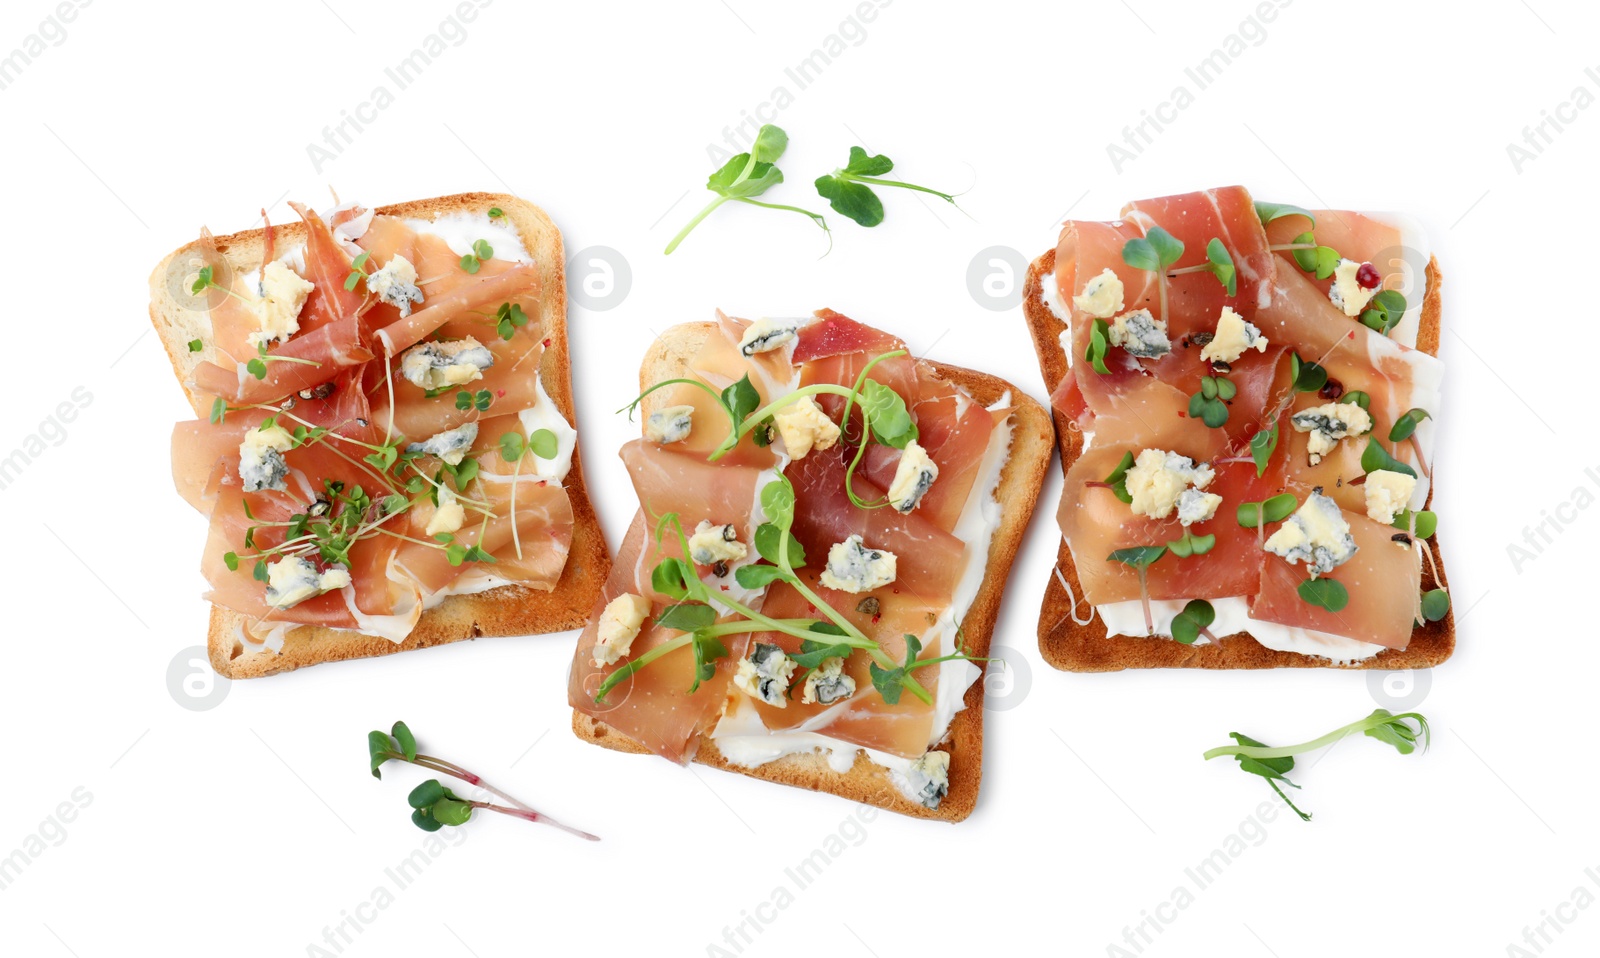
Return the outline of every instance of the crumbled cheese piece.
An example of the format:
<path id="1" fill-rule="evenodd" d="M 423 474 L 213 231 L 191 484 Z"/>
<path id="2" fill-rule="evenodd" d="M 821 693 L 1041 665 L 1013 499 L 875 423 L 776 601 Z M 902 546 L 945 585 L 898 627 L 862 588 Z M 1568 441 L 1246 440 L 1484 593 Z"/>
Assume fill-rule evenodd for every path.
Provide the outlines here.
<path id="1" fill-rule="evenodd" d="M 743 356 L 749 357 L 756 353 L 766 352 L 777 349 L 797 339 L 798 325 L 794 320 L 779 320 L 767 318 L 761 318 L 752 322 L 746 329 L 738 345 L 738 349 Z"/>
<path id="2" fill-rule="evenodd" d="M 818 704 L 829 705 L 848 698 L 856 692 L 855 678 L 843 673 L 843 657 L 831 657 L 823 660 L 821 664 L 807 675 L 803 688 L 801 698 L 802 704 Z"/>
<path id="3" fill-rule="evenodd" d="M 897 576 L 897 557 L 891 552 L 864 548 L 862 536 L 856 534 L 830 547 L 827 565 L 819 577 L 820 584 L 827 588 L 857 594 L 874 590 L 892 583 Z"/>
<path id="4" fill-rule="evenodd" d="M 464 509 L 457 499 L 453 491 L 446 487 L 440 487 L 438 494 L 438 503 L 425 528 L 425 534 L 430 537 L 441 534 L 458 532 L 466 519 Z"/>
<path id="5" fill-rule="evenodd" d="M 446 463 L 453 466 L 459 464 L 476 441 L 479 429 L 477 422 L 470 421 L 458 427 L 438 433 L 423 442 L 408 443 L 407 451 L 437 456 Z"/>
<path id="6" fill-rule="evenodd" d="M 939 474 L 938 466 L 929 457 L 924 448 L 913 439 L 903 450 L 887 496 L 890 505 L 902 514 L 908 514 L 918 505 Z"/>
<path id="7" fill-rule="evenodd" d="M 1313 576 L 1324 574 L 1351 558 L 1357 550 L 1353 534 L 1336 501 L 1322 494 L 1318 488 L 1264 543 L 1266 550 L 1282 557 L 1291 563 L 1304 562 Z"/>
<path id="8" fill-rule="evenodd" d="M 1177 501 L 1178 516 L 1181 524 L 1186 527 L 1195 523 L 1207 521 L 1213 518 L 1223 499 L 1220 495 L 1205 492 L 1189 487 L 1181 493 Z"/>
<path id="9" fill-rule="evenodd" d="M 787 705 L 787 690 L 797 665 L 779 646 L 763 643 L 757 643 L 747 658 L 741 660 L 733 678 L 734 685 L 750 696 L 771 706 L 783 708 Z"/>
<path id="10" fill-rule="evenodd" d="M 700 565 L 713 565 L 720 562 L 736 562 L 745 558 L 748 553 L 747 547 L 737 539 L 737 529 L 731 524 L 715 525 L 708 521 L 701 521 L 688 541 L 691 560 Z"/>
<path id="11" fill-rule="evenodd" d="M 320 573 L 311 561 L 301 556 L 286 556 L 267 565 L 268 576 L 265 597 L 266 604 L 275 609 L 287 609 L 307 599 L 326 592 L 344 588 L 352 584 L 348 569 L 335 565 Z"/>
<path id="12" fill-rule="evenodd" d="M 299 330 L 298 317 L 308 297 L 315 287 L 282 262 L 274 261 L 266 264 L 262 270 L 258 287 L 259 297 L 249 302 L 249 307 L 256 316 L 260 329 L 247 335 L 247 340 L 253 348 L 268 343 L 284 341 Z"/>
<path id="13" fill-rule="evenodd" d="M 1357 279 L 1357 274 L 1365 264 L 1348 259 L 1341 259 L 1333 274 L 1334 281 L 1329 290 L 1329 299 L 1349 317 L 1357 317 L 1381 289 L 1381 284 L 1371 289 L 1364 288 Z"/>
<path id="14" fill-rule="evenodd" d="M 657 410 L 649 414 L 644 423 L 644 435 L 647 440 L 660 444 L 676 443 L 687 439 L 691 435 L 694 409 L 693 405 L 674 405 Z"/>
<path id="15" fill-rule="evenodd" d="M 1157 519 L 1165 519 L 1171 515 L 1185 489 L 1192 486 L 1196 489 L 1204 489 L 1213 480 L 1215 473 L 1209 464 L 1196 465 L 1192 459 L 1174 453 L 1156 449 L 1144 449 L 1137 455 L 1134 465 L 1126 472 L 1126 488 L 1132 499 L 1131 508 L 1134 513 Z"/>
<path id="16" fill-rule="evenodd" d="M 434 390 L 460 385 L 482 378 L 484 370 L 494 364 L 494 354 L 471 336 L 459 340 L 446 342 L 426 341 L 409 349 L 401 356 L 401 375 L 419 388 Z"/>
<path id="17" fill-rule="evenodd" d="M 403 255 L 395 254 L 384 267 L 366 277 L 367 289 L 381 301 L 397 308 L 401 317 L 408 317 L 411 313 L 413 303 L 420 304 L 425 299 L 417 283 L 418 275 L 414 265 Z"/>
<path id="18" fill-rule="evenodd" d="M 1355 403 L 1341 403 L 1335 402 L 1301 411 L 1291 416 L 1291 423 L 1298 432 L 1310 433 L 1307 446 L 1311 465 L 1317 465 L 1323 457 L 1335 448 L 1339 440 L 1348 436 L 1358 436 L 1371 430 L 1373 422 L 1367 410 Z"/>
<path id="19" fill-rule="evenodd" d="M 1109 319 L 1123 309 L 1124 286 L 1117 274 L 1110 268 L 1104 268 L 1101 272 L 1087 281 L 1082 293 L 1073 297 L 1074 307 L 1096 318 Z"/>
<path id="20" fill-rule="evenodd" d="M 1253 348 L 1262 353 L 1268 348 L 1269 341 L 1256 326 L 1246 321 L 1230 307 L 1223 307 L 1213 338 L 1201 350 L 1201 360 L 1208 362 L 1234 363 L 1247 350 Z"/>
<path id="21" fill-rule="evenodd" d="M 929 751 L 912 763 L 901 784 L 904 792 L 913 800 L 930 809 L 937 808 L 949 791 L 949 771 L 950 757 L 947 751 Z"/>
<path id="22" fill-rule="evenodd" d="M 790 458 L 794 460 L 804 459 L 813 449 L 825 450 L 835 445 L 841 434 L 839 426 L 833 422 L 811 396 L 807 395 L 777 411 L 773 416 L 775 426 Z"/>
<path id="23" fill-rule="evenodd" d="M 1157 358 L 1171 352 L 1171 344 L 1167 334 L 1166 320 L 1155 320 L 1148 309 L 1138 309 L 1119 316 L 1109 325 L 1108 336 L 1110 344 L 1121 347 L 1133 356 L 1141 358 Z"/>
<path id="24" fill-rule="evenodd" d="M 282 454 L 294 448 L 294 440 L 291 434 L 281 426 L 274 424 L 263 429 L 258 426 L 247 431 L 239 447 L 239 474 L 244 492 L 256 492 L 264 490 L 286 491 L 287 487 L 285 481 L 289 468 Z"/>
<path id="25" fill-rule="evenodd" d="M 632 643 L 641 631 L 642 624 L 651 613 L 651 603 L 640 595 L 625 593 L 611 600 L 603 610 L 597 624 L 596 640 L 591 652 L 593 665 L 598 668 L 613 664 L 628 654 Z"/>
<path id="26" fill-rule="evenodd" d="M 1407 508 L 1418 482 L 1415 476 L 1388 470 L 1376 470 L 1367 474 L 1364 484 L 1366 512 L 1369 518 L 1386 525 L 1391 524 L 1397 515 Z"/>

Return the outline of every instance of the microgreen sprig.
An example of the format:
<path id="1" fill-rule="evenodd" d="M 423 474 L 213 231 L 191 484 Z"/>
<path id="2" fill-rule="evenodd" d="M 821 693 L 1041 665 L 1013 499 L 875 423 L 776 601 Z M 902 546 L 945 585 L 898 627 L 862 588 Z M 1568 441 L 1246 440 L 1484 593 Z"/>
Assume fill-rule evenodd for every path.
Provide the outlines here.
<path id="1" fill-rule="evenodd" d="M 469 252 L 461 257 L 459 264 L 460 268 L 469 274 L 477 274 L 481 268 L 482 262 L 493 259 L 494 255 L 493 247 L 484 239 L 480 238 L 473 243 Z"/>
<path id="2" fill-rule="evenodd" d="M 1119 562 L 1136 570 L 1148 635 L 1154 635 L 1154 628 L 1147 583 L 1147 568 L 1168 553 L 1168 545 L 1148 545 L 1124 548 L 1113 551 L 1106 560 Z"/>
<path id="3" fill-rule="evenodd" d="M 1216 641 L 1216 637 L 1207 630 L 1215 620 L 1215 611 L 1211 603 L 1201 599 L 1188 601 L 1185 606 L 1174 618 L 1170 627 L 1172 638 L 1183 644 L 1193 644 L 1202 634 L 1212 641 Z"/>
<path id="4" fill-rule="evenodd" d="M 250 301 L 230 288 L 217 283 L 214 278 L 214 269 L 210 264 L 202 267 L 197 271 L 195 280 L 191 284 L 190 291 L 192 295 L 197 295 L 209 289 L 214 289 L 239 300 L 249 305 Z"/>
<path id="5" fill-rule="evenodd" d="M 1386 335 L 1400 323 L 1407 309 L 1407 302 L 1404 295 L 1395 290 L 1382 290 L 1375 295 L 1359 318 L 1363 324 L 1381 334 Z"/>
<path id="6" fill-rule="evenodd" d="M 1335 249 L 1317 243 L 1312 231 L 1307 231 L 1295 237 L 1291 245 L 1283 248 L 1291 249 L 1293 258 L 1298 266 L 1305 272 L 1314 274 L 1319 281 L 1331 277 L 1342 257 Z"/>
<path id="7" fill-rule="evenodd" d="M 1271 457 L 1277 446 L 1279 439 L 1279 422 L 1275 419 L 1269 429 L 1259 430 L 1250 437 L 1249 446 L 1258 477 L 1264 475 Z"/>
<path id="8" fill-rule="evenodd" d="M 922 186 L 882 177 L 893 169 L 894 162 L 885 155 L 870 155 L 861 146 L 851 146 L 846 166 L 817 178 L 814 183 L 819 195 L 828 200 L 832 209 L 864 227 L 874 227 L 884 220 L 884 209 L 872 186 L 903 188 L 935 195 L 955 206 L 953 195 Z"/>
<path id="9" fill-rule="evenodd" d="M 368 733 L 369 768 L 374 778 L 381 778 L 381 766 L 390 761 L 401 761 L 460 780 L 508 803 L 508 807 L 459 798 L 434 778 L 416 787 L 408 796 L 408 803 L 412 809 L 412 821 L 425 831 L 436 831 L 443 825 L 459 826 L 470 820 L 473 809 L 494 811 L 527 821 L 543 823 L 589 841 L 599 841 L 597 836 L 560 823 L 496 788 L 465 768 L 437 757 L 419 753 L 416 739 L 404 722 L 396 722 L 389 733 L 376 730 Z"/>
<path id="10" fill-rule="evenodd" d="M 369 251 L 363 251 L 352 261 L 352 267 L 344 282 L 344 290 L 349 291 L 354 291 L 358 285 L 365 281 L 367 274 L 364 268 L 370 259 Z"/>
<path id="11" fill-rule="evenodd" d="M 521 305 L 507 302 L 500 305 L 495 313 L 496 329 L 498 334 L 502 339 L 507 341 L 511 340 L 517 330 L 527 325 L 529 320 Z"/>
<path id="12" fill-rule="evenodd" d="M 733 157 L 707 179 L 706 188 L 716 194 L 716 198 L 691 219 L 669 243 L 663 252 L 670 255 L 695 227 L 724 203 L 735 201 L 770 209 L 794 212 L 808 217 L 828 234 L 831 250 L 831 234 L 823 217 L 819 214 L 796 207 L 763 202 L 753 199 L 783 181 L 783 174 L 775 164 L 787 148 L 788 138 L 784 130 L 768 123 L 760 128 L 750 151 Z"/>
<path id="13" fill-rule="evenodd" d="M 1185 244 L 1160 226 L 1152 226 L 1145 237 L 1130 238 L 1123 246 L 1122 257 L 1126 264 L 1138 269 L 1157 272 L 1160 318 L 1164 320 L 1169 318 L 1167 306 L 1167 268 L 1183 256 Z"/>
<path id="14" fill-rule="evenodd" d="M 1337 580 L 1322 576 L 1315 578 L 1309 578 L 1301 582 L 1297 588 L 1297 593 L 1301 600 L 1311 605 L 1335 613 L 1342 611 L 1349 604 L 1349 593 L 1346 587 Z"/>
<path id="15" fill-rule="evenodd" d="M 466 411 L 474 409 L 481 412 L 488 410 L 493 401 L 493 394 L 486 388 L 475 393 L 466 390 L 458 391 L 455 398 L 455 405 L 458 410 Z"/>
<path id="16" fill-rule="evenodd" d="M 1207 262 L 1200 264 L 1171 271 L 1167 273 L 1169 277 L 1199 272 L 1210 272 L 1223 285 L 1228 296 L 1237 296 L 1237 270 L 1230 254 L 1219 238 L 1211 238 L 1206 246 Z"/>
<path id="17" fill-rule="evenodd" d="M 1095 318 L 1089 336 L 1089 343 L 1086 348 L 1084 358 L 1098 374 L 1106 375 L 1111 372 L 1104 360 L 1110 348 L 1110 326 L 1106 320 Z"/>
<path id="18" fill-rule="evenodd" d="M 1208 427 L 1219 428 L 1228 422 L 1229 415 L 1228 402 L 1237 396 L 1237 387 L 1227 377 L 1220 376 L 1201 376 L 1200 381 L 1200 389 L 1190 397 L 1188 412 L 1190 417 L 1200 419 Z"/>
<path id="19" fill-rule="evenodd" d="M 1306 217 L 1314 228 L 1316 222 L 1314 214 L 1304 208 L 1290 204 L 1276 203 L 1257 201 L 1254 206 L 1259 219 L 1263 227 L 1280 218 L 1295 215 L 1300 215 Z"/>
<path id="20" fill-rule="evenodd" d="M 1286 775 L 1294 768 L 1294 756 L 1328 747 L 1357 732 L 1392 746 L 1402 755 L 1413 754 L 1420 739 L 1423 751 L 1427 749 L 1431 736 L 1427 719 L 1417 711 L 1396 715 L 1380 707 L 1364 718 L 1307 742 L 1292 746 L 1273 748 L 1237 732 L 1229 733 L 1237 744 L 1213 748 L 1204 753 L 1205 760 L 1226 756 L 1234 757 L 1244 772 L 1262 777 L 1302 820 L 1311 821 L 1311 815 L 1299 809 L 1280 788 L 1280 783 L 1298 788 Z"/>

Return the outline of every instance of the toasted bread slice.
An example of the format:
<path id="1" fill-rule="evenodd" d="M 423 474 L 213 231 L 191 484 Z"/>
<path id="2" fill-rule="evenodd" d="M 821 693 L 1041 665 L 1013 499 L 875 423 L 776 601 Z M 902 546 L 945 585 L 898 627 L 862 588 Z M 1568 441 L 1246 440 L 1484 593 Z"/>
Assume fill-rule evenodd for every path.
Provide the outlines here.
<path id="1" fill-rule="evenodd" d="M 1333 667 L 1394 670 L 1431 667 L 1448 659 L 1455 646 L 1454 608 L 1443 620 L 1416 628 L 1405 651 L 1387 649 L 1368 659 L 1343 665 L 1321 657 L 1269 649 L 1243 631 L 1209 644 L 1185 645 L 1163 637 L 1107 636 L 1105 626 L 1095 618 L 1085 625 L 1074 619 L 1082 602 L 1063 588 L 1062 580 L 1052 576 L 1043 600 L 1038 627 L 1040 649 L 1044 659 L 1059 670 L 1097 672 L 1144 668 L 1256 669 Z M 1055 271 L 1055 252 L 1052 248 L 1031 263 L 1025 281 L 1023 307 L 1046 384 L 1060 383 L 1069 365 L 1058 336 L 1064 325 L 1043 302 L 1041 278 Z M 1418 336 L 1418 349 L 1437 355 L 1441 317 L 1440 272 L 1435 258 L 1427 266 L 1427 287 Z M 1078 425 L 1053 408 L 1063 473 L 1083 450 L 1083 434 Z M 1063 539 L 1056 563 L 1063 578 L 1081 592 L 1072 555 Z M 1425 563 L 1422 584 L 1423 589 L 1447 587 L 1442 550 L 1434 539 L 1439 576 L 1436 581 Z"/>
<path id="2" fill-rule="evenodd" d="M 218 673 L 232 679 L 263 676 L 324 662 L 387 654 L 483 636 L 523 635 L 567 630 L 583 626 L 609 572 L 610 555 L 583 478 L 581 443 L 564 482 L 574 511 L 573 535 L 567 562 L 555 589 L 549 593 L 511 584 L 473 595 L 452 596 L 425 612 L 405 643 L 396 644 L 379 636 L 308 626 L 289 631 L 281 652 L 248 652 L 238 638 L 245 616 L 213 605 L 208 634 L 209 658 Z M 553 402 L 576 429 L 566 323 L 565 266 L 561 233 L 541 208 L 506 194 L 469 193 L 380 207 L 379 214 L 428 219 L 447 213 L 503 210 L 538 269 L 540 285 L 539 317 L 549 343 L 542 356 L 539 375 Z M 190 381 L 201 354 L 188 351 L 188 340 L 209 338 L 210 325 L 203 301 L 187 292 L 203 246 L 197 240 L 169 254 L 152 272 L 150 316 L 178 379 L 197 415 L 207 415 L 209 398 L 196 393 Z M 266 230 L 257 229 L 214 238 L 227 269 L 245 273 L 263 266 Z M 283 250 L 306 241 L 305 225 L 297 221 L 272 227 L 277 249 Z"/>
<path id="3" fill-rule="evenodd" d="M 695 762 L 779 783 L 825 792 L 915 817 L 957 822 L 969 816 L 975 807 L 981 778 L 984 681 L 978 680 L 965 692 L 965 708 L 953 718 L 945 748 L 950 752 L 949 791 L 936 810 L 906 799 L 893 783 L 887 771 L 859 753 L 852 768 L 843 774 L 832 770 L 824 756 L 816 752 L 793 754 L 754 768 L 733 764 L 722 756 L 710 734 L 702 735 Z M 1046 409 L 1013 385 L 991 375 L 937 363 L 931 363 L 948 380 L 966 389 L 978 402 L 989 406 L 1009 391 L 1014 405 L 1011 447 L 995 493 L 1003 514 L 992 539 L 984 579 L 963 623 L 968 648 L 976 658 L 987 655 L 1006 580 L 1034 508 L 1051 458 L 1052 430 Z M 688 363 L 716 328 L 711 323 L 674 326 L 653 344 L 641 366 L 641 389 L 663 380 L 684 375 Z M 574 710 L 572 728 L 580 739 L 618 751 L 646 753 L 646 749 L 604 722 Z M 660 393 L 646 399 L 645 415 L 666 401 Z"/>

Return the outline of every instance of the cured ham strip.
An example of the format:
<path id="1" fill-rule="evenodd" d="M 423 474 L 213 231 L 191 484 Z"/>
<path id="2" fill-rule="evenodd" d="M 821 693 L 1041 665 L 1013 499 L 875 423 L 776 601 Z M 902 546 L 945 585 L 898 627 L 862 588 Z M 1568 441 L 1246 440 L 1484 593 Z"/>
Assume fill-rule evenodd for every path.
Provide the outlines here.
<path id="1" fill-rule="evenodd" d="M 1258 591 L 1250 603 L 1250 615 L 1254 619 L 1336 635 L 1399 650 L 1406 649 L 1412 635 L 1421 571 L 1418 555 L 1412 548 L 1391 541 L 1396 529 L 1371 521 L 1365 515 L 1345 510 L 1343 516 L 1349 523 L 1359 551 L 1327 576 L 1342 583 L 1349 594 L 1349 604 L 1337 613 L 1306 603 L 1296 591 L 1307 576 L 1303 566 L 1293 565 L 1270 553 L 1262 558 Z"/>
<path id="2" fill-rule="evenodd" d="M 695 679 L 693 653 L 688 647 L 666 655 L 648 667 L 637 671 L 609 693 L 605 704 L 595 703 L 594 696 L 604 678 L 624 663 L 597 669 L 592 661 L 600 614 L 608 602 L 624 593 L 644 594 L 655 555 L 652 528 L 642 512 L 637 515 L 624 538 L 606 584 L 588 625 L 579 637 L 569 678 L 569 703 L 575 710 L 603 721 L 656 754 L 686 765 L 695 755 L 701 733 L 714 726 L 731 691 L 731 677 L 748 646 L 748 635 L 738 633 L 724 638 L 730 656 L 716 660 L 714 674 L 693 693 L 688 692 Z M 682 633 L 654 626 L 654 616 L 666 603 L 657 601 L 651 617 L 631 645 L 630 657 L 635 657 L 677 637 Z"/>
<path id="3" fill-rule="evenodd" d="M 570 547 L 574 519 L 570 500 L 564 488 L 525 475 L 518 483 L 515 514 L 511 512 L 510 482 L 480 481 L 471 485 L 466 495 L 479 500 L 496 514 L 485 523 L 483 514 L 469 509 L 465 523 L 455 535 L 455 541 L 466 546 L 479 545 L 493 556 L 496 562 L 477 567 L 483 572 L 541 591 L 551 591 L 558 581 Z M 461 575 L 462 568 L 450 565 L 446 552 L 434 546 L 396 540 L 397 563 L 427 592 L 442 590 Z M 408 524 L 399 531 L 414 538 L 427 539 L 425 529 L 435 510 L 424 505 L 408 512 Z M 514 523 L 520 540 L 522 555 L 519 560 L 511 534 Z"/>
<path id="4" fill-rule="evenodd" d="M 816 320 L 800 329 L 792 358 L 794 363 L 801 364 L 847 354 L 864 353 L 875 355 L 906 348 L 905 343 L 890 334 L 858 322 L 830 309 L 815 311 Z"/>
<path id="5" fill-rule="evenodd" d="M 283 361 L 267 362 L 264 378 L 256 379 L 241 366 L 229 369 L 210 362 L 202 362 L 193 370 L 196 389 L 206 394 L 223 397 L 231 403 L 259 403 L 276 401 L 334 378 L 343 370 L 369 361 L 374 356 L 360 341 L 359 321 L 354 315 L 325 325 L 314 331 L 297 335 L 284 344 L 269 350 L 269 356 L 288 357 L 308 362 Z"/>
<path id="6" fill-rule="evenodd" d="M 1223 305 L 1231 305 L 1247 317 L 1252 308 L 1264 308 L 1270 300 L 1276 262 L 1248 191 L 1241 185 L 1130 202 L 1123 208 L 1122 218 L 1137 222 L 1145 233 L 1151 224 L 1160 226 L 1186 245 L 1183 256 L 1170 268 L 1174 270 L 1207 263 L 1206 246 L 1212 238 L 1219 239 L 1229 252 L 1237 270 L 1237 297 L 1226 297 L 1224 287 L 1209 273 L 1186 274 L 1169 280 L 1169 298 L 1173 303 L 1173 318 L 1169 320 L 1169 332 L 1174 339 L 1190 329 L 1182 328 L 1191 317 L 1213 322 Z"/>
<path id="7" fill-rule="evenodd" d="M 345 290 L 345 282 L 353 267 L 351 258 L 337 242 L 330 228 L 315 211 L 291 200 L 290 204 L 307 226 L 304 279 L 315 285 L 299 315 L 300 333 L 311 333 L 323 326 L 356 317 L 362 311 L 366 297 L 359 289 Z"/>
<path id="8" fill-rule="evenodd" d="M 372 416 L 380 431 L 390 427 L 397 434 L 420 442 L 440 432 L 458 427 L 483 415 L 475 406 L 462 410 L 456 404 L 458 391 L 474 394 L 486 389 L 493 397 L 489 412 L 519 411 L 536 405 L 538 389 L 538 371 L 543 351 L 539 339 L 518 334 L 508 343 L 497 337 L 483 344 L 495 355 L 495 363 L 483 371 L 482 379 L 445 389 L 430 397 L 425 390 L 402 377 L 398 356 L 391 361 L 390 383 L 383 382 L 379 364 L 375 362 L 377 382 L 371 387 L 376 405 Z M 392 422 L 388 397 L 391 385 L 394 397 L 394 410 Z M 501 433 L 493 433 L 496 441 Z"/>
<path id="9" fill-rule="evenodd" d="M 489 310 L 515 297 L 533 295 L 538 288 L 538 270 L 530 264 L 515 264 L 498 274 L 468 285 L 462 285 L 440 296 L 430 296 L 425 307 L 379 330 L 376 335 L 386 356 L 397 356 L 468 310 Z"/>

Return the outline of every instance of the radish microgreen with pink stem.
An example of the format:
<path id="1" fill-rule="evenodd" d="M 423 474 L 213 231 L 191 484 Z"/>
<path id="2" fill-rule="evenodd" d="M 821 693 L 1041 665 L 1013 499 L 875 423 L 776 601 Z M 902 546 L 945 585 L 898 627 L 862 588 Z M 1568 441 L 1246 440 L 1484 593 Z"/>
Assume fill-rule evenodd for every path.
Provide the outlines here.
<path id="1" fill-rule="evenodd" d="M 1119 562 L 1136 570 L 1140 589 L 1140 596 L 1147 628 L 1147 634 L 1154 635 L 1154 629 L 1147 583 L 1147 568 L 1164 556 L 1169 549 L 1164 545 L 1147 545 L 1131 547 L 1115 550 L 1107 557 L 1107 561 Z"/>
<path id="2" fill-rule="evenodd" d="M 1183 609 L 1175 616 L 1170 626 L 1171 635 L 1174 640 L 1187 645 L 1192 644 L 1202 635 L 1215 642 L 1217 638 L 1207 630 L 1215 619 L 1215 611 L 1211 603 L 1201 599 L 1187 601 Z"/>
<path id="3" fill-rule="evenodd" d="M 1294 757 L 1333 745 L 1347 737 L 1358 733 L 1392 746 L 1403 756 L 1416 752 L 1419 740 L 1425 752 L 1432 738 L 1428 723 L 1421 713 L 1409 712 L 1396 715 L 1380 707 L 1366 717 L 1310 741 L 1286 747 L 1270 747 L 1241 733 L 1229 733 L 1235 744 L 1210 749 L 1202 755 L 1205 760 L 1228 756 L 1236 759 L 1242 771 L 1264 778 L 1281 799 L 1304 821 L 1310 821 L 1312 816 L 1294 805 L 1280 787 L 1280 783 L 1299 789 L 1286 775 L 1294 769 Z"/>
<path id="4" fill-rule="evenodd" d="M 1227 296 L 1237 296 L 1237 270 L 1230 253 L 1220 239 L 1215 237 L 1208 241 L 1206 248 L 1207 262 L 1170 271 L 1165 275 L 1172 277 L 1199 272 L 1209 272 L 1222 284 Z"/>
<path id="5" fill-rule="evenodd" d="M 514 798 L 462 767 L 438 757 L 419 753 L 416 739 L 404 722 L 396 722 L 389 733 L 376 730 L 368 733 L 369 768 L 374 778 L 381 778 L 381 767 L 389 761 L 401 761 L 460 780 L 508 803 L 508 807 L 458 797 L 436 779 L 431 779 L 415 787 L 408 796 L 414 824 L 426 831 L 436 831 L 442 826 L 460 826 L 470 820 L 473 810 L 478 809 L 497 812 L 527 821 L 546 824 L 586 840 L 599 841 L 597 836 L 560 823 Z"/>
<path id="6" fill-rule="evenodd" d="M 1308 604 L 1335 613 L 1342 611 L 1349 604 L 1349 592 L 1343 584 L 1336 580 L 1325 576 L 1303 580 L 1296 589 L 1300 599 Z"/>

